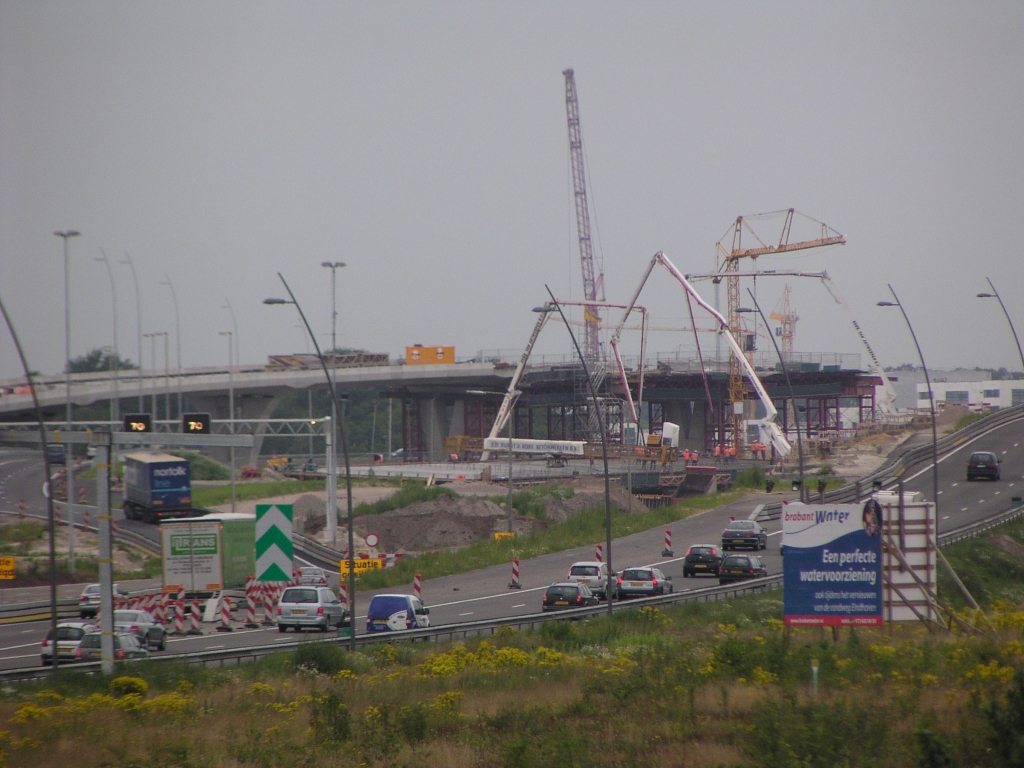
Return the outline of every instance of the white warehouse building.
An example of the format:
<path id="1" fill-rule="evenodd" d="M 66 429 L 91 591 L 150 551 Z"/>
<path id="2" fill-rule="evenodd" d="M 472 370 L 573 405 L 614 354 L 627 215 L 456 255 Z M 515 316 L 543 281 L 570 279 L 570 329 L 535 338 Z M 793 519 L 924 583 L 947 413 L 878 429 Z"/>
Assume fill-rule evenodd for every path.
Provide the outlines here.
<path id="1" fill-rule="evenodd" d="M 1024 380 L 933 382 L 932 387 L 936 406 L 943 405 L 962 405 L 973 411 L 996 410 L 1024 404 Z M 928 409 L 928 391 L 926 383 L 918 383 L 917 388 L 918 409 Z"/>

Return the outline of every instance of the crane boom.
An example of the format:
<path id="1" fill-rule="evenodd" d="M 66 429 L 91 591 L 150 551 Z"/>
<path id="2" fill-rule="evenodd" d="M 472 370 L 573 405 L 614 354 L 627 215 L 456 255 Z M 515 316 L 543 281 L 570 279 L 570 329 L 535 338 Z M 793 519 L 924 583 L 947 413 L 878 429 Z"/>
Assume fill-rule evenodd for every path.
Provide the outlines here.
<path id="1" fill-rule="evenodd" d="M 583 283 L 583 293 L 585 301 L 597 301 L 599 285 L 603 282 L 603 275 L 596 275 L 595 263 L 592 244 L 587 196 L 578 98 L 574 76 L 574 70 L 570 68 L 563 71 L 565 79 L 567 117 L 570 155 Z M 585 306 L 584 313 L 586 319 L 583 350 L 588 361 L 595 361 L 601 358 L 599 327 L 600 321 L 596 306 Z"/>
<path id="2" fill-rule="evenodd" d="M 721 333 L 725 338 L 735 358 L 745 373 L 766 410 L 766 416 L 760 421 L 761 425 L 769 435 L 769 439 L 780 456 L 787 456 L 791 451 L 791 446 L 782 431 L 774 421 L 777 416 L 777 410 L 740 346 L 731 332 L 726 319 L 700 296 L 664 253 L 659 251 L 654 256 L 648 265 L 610 341 L 621 382 L 625 385 L 626 377 L 618 349 L 619 338 L 627 320 L 643 288 L 657 263 L 662 264 L 690 296 L 717 321 Z M 628 386 L 624 386 L 624 393 L 626 397 L 631 418 L 636 422 L 637 412 Z"/>

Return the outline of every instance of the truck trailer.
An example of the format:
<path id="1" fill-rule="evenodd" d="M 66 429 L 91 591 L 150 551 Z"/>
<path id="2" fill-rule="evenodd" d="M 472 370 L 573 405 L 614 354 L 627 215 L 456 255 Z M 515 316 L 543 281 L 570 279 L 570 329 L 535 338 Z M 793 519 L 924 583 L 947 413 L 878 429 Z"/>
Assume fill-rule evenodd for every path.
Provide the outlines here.
<path id="1" fill-rule="evenodd" d="M 225 589 L 244 589 L 247 579 L 255 574 L 255 516 L 238 513 L 221 513 L 201 517 L 170 520 L 161 524 L 164 589 L 183 588 L 189 593 L 213 592 Z"/>
<path id="2" fill-rule="evenodd" d="M 198 516 L 202 512 L 193 508 L 192 504 L 189 465 L 187 460 L 171 455 L 157 452 L 138 452 L 125 455 L 124 488 L 123 509 L 126 519 L 155 523 L 171 518 Z"/>

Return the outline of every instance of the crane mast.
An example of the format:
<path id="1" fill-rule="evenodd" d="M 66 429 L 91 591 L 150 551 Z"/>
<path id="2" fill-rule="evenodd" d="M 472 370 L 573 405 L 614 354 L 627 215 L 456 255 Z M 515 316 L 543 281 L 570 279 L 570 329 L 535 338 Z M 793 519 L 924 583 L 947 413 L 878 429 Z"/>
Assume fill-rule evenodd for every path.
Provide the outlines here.
<path id="1" fill-rule="evenodd" d="M 563 71 L 565 79 L 569 145 L 582 273 L 584 301 L 598 301 L 598 291 L 604 275 L 596 275 L 591 236 L 585 177 L 583 152 L 578 100 L 573 68 Z M 585 325 L 583 351 L 588 362 L 601 360 L 600 338 L 600 319 L 597 306 L 584 306 Z"/>

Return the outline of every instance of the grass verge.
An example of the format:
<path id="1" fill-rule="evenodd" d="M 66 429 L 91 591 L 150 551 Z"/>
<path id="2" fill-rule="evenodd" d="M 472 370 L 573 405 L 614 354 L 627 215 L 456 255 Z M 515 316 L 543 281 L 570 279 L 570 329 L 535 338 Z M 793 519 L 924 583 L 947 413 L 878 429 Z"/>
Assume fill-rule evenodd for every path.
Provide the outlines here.
<path id="1" fill-rule="evenodd" d="M 516 556 L 523 559 L 565 550 L 605 540 L 604 508 L 589 508 L 568 520 L 549 525 L 546 530 L 512 540 L 484 540 L 456 550 L 427 552 L 417 556 L 402 558 L 394 568 L 370 572 L 358 578 L 358 589 L 377 589 L 410 583 L 416 571 L 425 579 L 455 574 L 510 562 Z M 668 507 L 627 515 L 612 510 L 612 537 L 617 538 L 669 523 L 741 498 L 746 491 L 734 491 L 713 496 L 690 497 Z"/>
<path id="2" fill-rule="evenodd" d="M 323 491 L 325 487 L 325 480 L 283 480 L 281 481 L 268 481 L 236 483 L 236 500 L 255 500 L 293 494 Z M 198 507 L 210 507 L 230 502 L 231 496 L 230 485 L 192 487 L 193 504 Z M 353 485 L 365 485 L 369 486 L 394 485 L 397 481 L 369 478 L 353 478 Z M 343 495 L 339 495 L 339 500 L 343 499 Z M 342 478 L 340 487 L 344 486 Z"/>
<path id="3" fill-rule="evenodd" d="M 248 765 L 269 768 L 348 766 L 430 768 L 586 766 L 687 766 L 693 768 L 832 768 L 936 768 L 940 766 L 1020 766 L 1024 761 L 1019 725 L 1024 714 L 1024 612 L 1007 610 L 992 616 L 1003 632 L 1003 640 L 957 635 L 929 635 L 915 625 L 899 625 L 892 636 L 882 630 L 842 630 L 837 639 L 816 629 L 785 629 L 781 620 L 781 595 L 771 593 L 736 600 L 624 611 L 579 622 L 550 622 L 534 633 L 503 629 L 487 640 L 435 645 L 381 644 L 350 655 L 333 642 L 304 642 L 298 650 L 225 670 L 155 662 L 120 666 L 113 677 L 65 671 L 55 682 L 24 684 L 0 692 L 0 756 L 6 766 L 56 768 L 73 760 L 77 768 L 148 765 L 167 766 Z M 811 660 L 819 670 L 817 691 L 811 685 Z"/>

